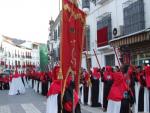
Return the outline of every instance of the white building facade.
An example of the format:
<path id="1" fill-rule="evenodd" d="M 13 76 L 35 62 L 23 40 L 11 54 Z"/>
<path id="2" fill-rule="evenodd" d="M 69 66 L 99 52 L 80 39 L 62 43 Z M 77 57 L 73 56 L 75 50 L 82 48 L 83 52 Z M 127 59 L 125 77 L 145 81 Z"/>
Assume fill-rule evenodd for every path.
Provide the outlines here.
<path id="1" fill-rule="evenodd" d="M 89 56 L 91 63 L 91 67 L 98 67 L 98 64 L 94 54 L 93 49 L 96 51 L 98 59 L 100 63 L 101 67 L 108 65 L 109 65 L 113 66 L 118 65 L 118 61 L 120 62 L 120 54 L 118 51 L 118 47 L 121 47 L 119 46 L 112 46 L 111 48 L 110 44 L 113 39 L 117 40 L 117 38 L 121 38 L 126 35 L 129 35 L 135 32 L 137 32 L 144 29 L 149 29 L 150 27 L 150 9 L 149 4 L 150 6 L 150 1 L 148 0 L 90 0 L 80 0 L 79 7 L 87 13 L 87 17 L 86 24 L 89 28 L 89 37 L 85 37 L 90 41 L 85 41 L 90 44 L 88 46 L 91 48 L 88 50 Z M 86 67 L 86 60 L 84 56 L 83 55 L 82 66 L 82 67 Z M 131 14 L 129 15 L 125 13 L 127 13 L 126 8 L 130 8 L 131 6 L 131 11 L 130 9 Z M 117 58 L 115 53 L 114 48 L 115 47 L 116 53 L 117 53 Z M 137 18 L 137 22 L 135 24 L 134 22 Z M 131 31 L 133 32 L 129 32 L 128 29 Z M 132 16 L 130 20 L 128 19 Z M 135 29 L 138 27 L 140 29 Z M 130 26 L 127 24 L 130 23 Z M 136 16 L 135 17 L 135 18 L 132 17 Z M 129 18 L 127 17 L 130 16 Z M 118 58 L 119 60 L 116 59 Z"/>
<path id="2" fill-rule="evenodd" d="M 15 43 L 12 38 L 10 38 L 5 36 L 1 36 L 1 39 L 2 37 L 0 44 L 1 42 L 0 60 L 1 62 L 0 67 L 1 65 L 1 69 L 15 69 L 17 68 L 19 72 L 24 71 L 29 67 L 31 68 L 33 66 L 38 66 L 40 61 L 38 60 L 40 60 L 39 49 L 39 44 L 30 42 L 30 43 L 25 42 L 27 41 L 23 41 L 19 43 Z"/>
<path id="3" fill-rule="evenodd" d="M 61 12 L 56 19 L 57 20 L 53 21 L 52 18 L 49 23 L 50 25 L 50 31 L 47 44 L 48 48 L 49 65 L 49 67 L 51 70 L 54 66 L 55 65 L 60 61 L 60 26 L 61 26 L 60 22 L 61 16 Z"/>

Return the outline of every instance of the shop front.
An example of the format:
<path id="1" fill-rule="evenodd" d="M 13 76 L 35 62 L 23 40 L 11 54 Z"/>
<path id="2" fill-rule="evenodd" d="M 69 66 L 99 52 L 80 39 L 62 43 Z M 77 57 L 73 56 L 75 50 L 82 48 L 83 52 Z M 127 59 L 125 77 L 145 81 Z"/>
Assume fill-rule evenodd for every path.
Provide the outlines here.
<path id="1" fill-rule="evenodd" d="M 120 53 L 119 53 L 121 57 L 119 58 L 121 63 L 124 64 L 129 64 L 138 65 L 149 64 L 150 66 L 150 31 L 143 30 L 143 31 L 126 36 L 125 36 L 118 38 L 114 39 L 109 42 L 111 46 L 115 48 L 119 48 L 120 49 Z"/>
<path id="2" fill-rule="evenodd" d="M 150 41 L 145 41 L 145 42 L 134 44 L 129 46 L 131 49 L 131 63 L 135 65 L 149 64 L 150 66 Z"/>

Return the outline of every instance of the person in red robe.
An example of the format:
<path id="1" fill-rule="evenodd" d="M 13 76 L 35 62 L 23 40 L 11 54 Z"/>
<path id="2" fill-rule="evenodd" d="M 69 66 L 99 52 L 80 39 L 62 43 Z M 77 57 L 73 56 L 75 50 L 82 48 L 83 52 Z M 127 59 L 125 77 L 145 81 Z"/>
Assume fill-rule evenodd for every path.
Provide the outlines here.
<path id="1" fill-rule="evenodd" d="M 124 77 L 124 82 L 126 83 L 127 87 L 128 88 L 124 91 L 123 98 L 121 101 L 121 106 L 120 113 L 127 113 L 131 112 L 131 109 L 130 109 L 134 103 L 135 102 L 134 93 L 134 89 L 131 88 L 134 86 L 132 78 L 133 77 L 132 73 L 133 75 L 133 66 L 125 65 L 124 64 L 122 68 L 121 66 L 121 71 Z"/>
<path id="2" fill-rule="evenodd" d="M 47 102 L 46 113 L 61 113 L 61 110 L 64 113 L 72 113 L 73 108 L 73 104 L 74 106 L 75 113 L 81 113 L 79 101 L 78 95 L 75 90 L 73 90 L 75 87 L 74 82 L 72 82 L 72 76 L 68 75 L 68 77 L 66 81 L 65 90 L 63 96 L 62 102 L 61 102 L 61 98 L 62 96 L 61 92 L 62 84 L 61 80 L 58 80 L 58 74 L 60 67 L 56 66 L 58 67 L 54 67 L 53 72 L 54 70 L 53 74 L 53 78 L 54 78 L 52 82 L 48 92 L 47 95 L 48 99 L 47 97 Z M 62 103 L 62 105 L 61 107 L 61 103 Z M 74 99 L 74 104 L 73 102 Z"/>
<path id="3" fill-rule="evenodd" d="M 103 111 L 106 111 L 107 109 L 108 100 L 107 100 L 109 92 L 111 88 L 113 82 L 112 77 L 113 72 L 112 71 L 112 67 L 110 66 L 106 66 L 105 69 L 104 74 L 103 72 L 102 80 L 104 83 L 104 87 L 103 91 L 104 89 L 103 96 Z"/>
<path id="4" fill-rule="evenodd" d="M 144 96 L 145 92 L 146 88 L 145 90 L 146 86 L 146 80 L 145 71 L 141 69 L 143 68 L 140 66 L 138 66 L 139 72 L 136 74 L 138 75 L 136 75 L 140 85 L 139 88 L 138 102 L 138 112 L 144 112 L 144 104 L 145 102 L 144 99 L 145 101 Z"/>
<path id="5" fill-rule="evenodd" d="M 58 78 L 58 74 L 60 67 L 61 66 L 55 66 L 53 70 L 52 69 L 52 73 L 51 78 L 52 76 L 52 82 L 47 94 L 47 100 L 46 113 L 61 113 L 61 101 L 60 103 L 61 97 L 61 80 L 56 79 Z"/>
<path id="6" fill-rule="evenodd" d="M 120 113 L 121 107 L 121 102 L 124 97 L 125 99 L 125 95 L 128 90 L 128 87 L 124 79 L 124 76 L 122 72 L 114 72 L 112 75 L 113 83 L 111 88 L 109 92 L 108 99 L 107 113 Z"/>
<path id="7" fill-rule="evenodd" d="M 17 70 L 14 72 L 13 78 L 12 76 L 12 81 L 10 86 L 9 95 L 23 94 L 25 93 L 25 88 L 21 78 L 21 74 L 19 74 Z"/>
<path id="8" fill-rule="evenodd" d="M 41 76 L 42 86 L 42 95 L 46 96 L 48 91 L 48 77 L 47 73 L 43 72 Z"/>
<path id="9" fill-rule="evenodd" d="M 77 93 L 75 89 L 75 84 L 73 80 L 72 79 L 72 73 L 70 73 L 67 79 L 67 84 L 66 85 L 64 94 L 62 103 L 63 105 L 63 110 L 62 108 L 63 113 L 81 113 L 81 110 L 79 102 L 79 98 Z"/>
<path id="10" fill-rule="evenodd" d="M 83 93 L 82 96 L 81 102 L 84 104 L 87 105 L 88 103 L 88 96 L 89 88 L 90 76 L 88 72 L 87 73 L 86 69 L 83 69 L 83 71 L 81 75 L 82 75 L 82 80 L 83 88 L 82 86 L 83 90 L 82 88 L 83 91 L 80 91 Z M 82 102 L 82 101 L 83 101 L 84 102 Z"/>
<path id="11" fill-rule="evenodd" d="M 91 90 L 91 99 L 92 107 L 101 107 L 101 105 L 98 101 L 99 97 L 99 80 L 101 76 L 101 75 L 98 68 L 96 67 L 94 67 L 93 70 L 91 78 L 92 87 Z"/>

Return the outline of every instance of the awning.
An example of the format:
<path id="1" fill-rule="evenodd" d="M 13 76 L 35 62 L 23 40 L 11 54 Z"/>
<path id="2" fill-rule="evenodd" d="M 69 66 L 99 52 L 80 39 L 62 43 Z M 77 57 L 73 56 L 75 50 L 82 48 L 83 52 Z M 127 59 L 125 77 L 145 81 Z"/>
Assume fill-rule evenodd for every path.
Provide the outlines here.
<path id="1" fill-rule="evenodd" d="M 147 30 L 143 30 L 132 34 L 123 36 L 113 39 L 109 41 L 109 44 L 114 47 L 117 47 L 125 45 L 131 45 L 132 44 L 141 42 L 150 40 L 150 30 L 149 29 Z"/>

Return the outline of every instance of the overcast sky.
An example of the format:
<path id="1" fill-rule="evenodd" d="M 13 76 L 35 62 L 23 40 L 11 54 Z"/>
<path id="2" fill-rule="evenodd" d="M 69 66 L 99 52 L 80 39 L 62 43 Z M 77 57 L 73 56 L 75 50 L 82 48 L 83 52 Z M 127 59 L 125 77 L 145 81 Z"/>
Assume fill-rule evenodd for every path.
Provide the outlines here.
<path id="1" fill-rule="evenodd" d="M 46 42 L 48 38 L 48 36 L 49 30 L 48 32 L 49 25 L 49 21 L 53 16 L 54 20 L 57 16 L 59 12 L 59 0 L 0 0 L 0 34 L 8 36 L 13 38 L 17 38 L 27 40 L 39 42 Z"/>

